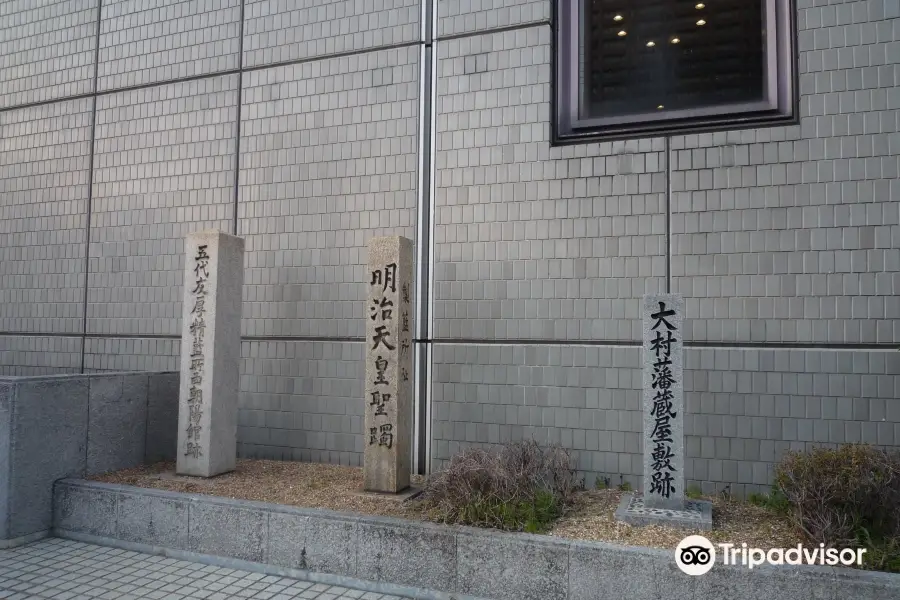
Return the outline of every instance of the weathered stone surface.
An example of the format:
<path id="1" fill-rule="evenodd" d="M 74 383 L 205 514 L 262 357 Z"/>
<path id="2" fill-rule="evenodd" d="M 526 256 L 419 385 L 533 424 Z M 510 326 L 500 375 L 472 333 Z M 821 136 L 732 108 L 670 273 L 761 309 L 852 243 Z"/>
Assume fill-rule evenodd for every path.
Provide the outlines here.
<path id="1" fill-rule="evenodd" d="M 185 274 L 182 330 L 177 458 L 177 474 L 208 477 L 232 470 L 235 466 L 240 358 L 240 331 L 243 273 L 244 239 L 216 231 L 204 231 L 188 235 L 185 241 Z"/>
<path id="2" fill-rule="evenodd" d="M 56 375 L 0 378 L 0 541 L 5 540 L 4 545 L 25 543 L 47 533 L 53 521 L 53 483 L 60 479 L 135 466 L 144 461 L 147 438 L 146 432 L 149 380 L 159 376 L 177 382 L 177 374 L 135 373 L 99 373 L 87 375 Z M 177 413 L 177 389 L 169 409 L 171 422 L 170 435 L 174 441 Z"/>
<path id="3" fill-rule="evenodd" d="M 771 596 L 759 595 L 751 586 L 752 573 L 747 568 L 738 568 L 721 564 L 721 554 L 717 555 L 718 563 L 707 573 L 701 576 L 690 576 L 680 571 L 674 561 L 674 552 L 672 561 L 667 558 L 658 565 L 656 570 L 658 579 L 657 584 L 663 589 L 672 590 L 674 597 L 699 598 L 710 600 L 725 597 L 733 598 L 738 597 L 751 597 L 760 598 L 764 600 Z"/>
<path id="4" fill-rule="evenodd" d="M 272 512 L 269 517 L 269 563 L 280 566 L 345 576 L 356 576 L 357 538 L 357 520 L 339 517 L 320 519 L 294 513 Z"/>
<path id="5" fill-rule="evenodd" d="M 451 590 L 456 588 L 456 531 L 447 528 L 424 523 L 413 526 L 401 522 L 389 524 L 363 520 L 358 524 L 357 567 L 357 577 L 364 580 L 384 582 L 436 590 Z"/>
<path id="6" fill-rule="evenodd" d="M 141 494 L 119 493 L 118 498 L 117 527 L 116 531 L 118 539 L 134 542 L 148 543 L 160 547 L 189 550 L 188 532 L 189 528 L 189 505 L 187 501 L 153 495 Z"/>
<path id="7" fill-rule="evenodd" d="M 10 476 L 10 430 L 12 419 L 11 411 L 15 389 L 13 385 L 0 382 L 0 540 L 9 539 L 9 532 L 10 516 L 9 512 Z"/>
<path id="8" fill-rule="evenodd" d="M 179 373 L 151 373 L 149 377 L 149 384 L 148 388 L 145 460 L 148 464 L 164 460 L 175 460 L 178 434 L 179 390 Z"/>
<path id="9" fill-rule="evenodd" d="M 75 484 L 59 485 L 54 506 L 52 525 L 56 528 L 81 533 L 106 537 L 116 537 L 117 497 L 116 491 L 99 486 L 83 486 Z"/>
<path id="10" fill-rule="evenodd" d="M 567 543 L 543 539 L 537 536 L 494 533 L 465 530 L 457 535 L 457 592 L 497 600 L 565 600 L 567 596 L 568 580 L 568 557 L 569 547 Z"/>
<path id="11" fill-rule="evenodd" d="M 656 571 L 658 564 L 666 559 L 661 551 L 658 555 L 644 549 L 639 550 L 603 544 L 573 542 L 569 549 L 569 600 L 612 600 L 622 598 L 633 600 L 656 600 L 661 597 L 657 592 L 657 584 Z"/>
<path id="12" fill-rule="evenodd" d="M 110 376 L 95 376 L 90 378 L 87 465 L 87 475 L 91 475 L 138 466 L 143 463 L 145 452 L 148 381 L 148 374 L 126 374 Z"/>
<path id="13" fill-rule="evenodd" d="M 58 479 L 85 475 L 89 383 L 86 377 L 61 377 L 49 379 L 28 379 L 18 381 L 10 435 L 10 492 L 9 513 L 11 517 L 9 537 L 14 539 L 51 528 L 53 501 L 53 482 Z"/>
<path id="14" fill-rule="evenodd" d="M 675 564 L 674 551 L 585 542 L 573 542 L 540 536 L 409 522 L 398 526 L 408 531 L 397 534 L 398 520 L 380 517 L 356 517 L 325 511 L 297 509 L 241 500 L 236 501 L 93 482 L 67 480 L 55 484 L 56 526 L 61 534 L 100 531 L 103 523 L 115 522 L 113 495 L 164 496 L 190 505 L 190 550 L 224 558 L 239 558 L 273 565 L 271 573 L 290 568 L 331 575 L 376 579 L 376 583 L 423 589 L 425 580 L 435 593 L 420 597 L 490 598 L 497 600 L 563 599 L 568 600 L 659 600 L 663 598 L 698 598 L 704 600 L 742 600 L 757 598 L 768 600 L 820 599 L 877 600 L 900 598 L 899 575 L 842 568 L 803 566 L 761 566 L 752 570 L 716 564 L 710 572 L 697 578 L 682 573 Z M 454 568 L 448 564 L 439 575 L 422 573 L 443 557 L 449 559 L 453 550 L 441 547 L 456 539 L 456 582 L 443 576 Z M 148 551 L 160 553 L 159 536 L 140 539 L 141 528 L 135 526 L 129 548 L 142 543 Z M 408 573 L 394 570 L 395 549 L 405 549 Z M 334 563 L 341 551 L 354 561 L 358 552 L 361 557 L 359 570 L 352 567 L 350 562 Z M 71 489 L 95 492 L 72 499 Z M 357 541 L 356 525 L 370 528 Z M 107 532 L 108 543 L 116 546 L 116 537 Z M 267 521 L 272 539 L 265 535 Z M 391 530 L 390 541 L 382 533 Z M 417 597 L 416 593 L 393 594 Z M 121 541 L 121 525 L 116 533 Z"/>
<path id="15" fill-rule="evenodd" d="M 643 370 L 643 437 L 644 455 L 643 466 L 644 488 L 644 503 L 647 508 L 683 509 L 685 495 L 683 368 L 683 325 L 684 301 L 679 295 L 644 295 L 643 300 L 643 348 L 642 352 Z"/>
<path id="16" fill-rule="evenodd" d="M 887 598 L 900 598 L 900 578 L 895 574 L 866 571 L 855 569 L 837 569 L 832 571 L 834 577 L 829 581 L 824 577 L 818 577 L 817 585 L 809 587 L 817 592 L 822 588 L 826 588 L 837 600 L 879 600 Z M 789 572 L 782 571 L 779 576 L 772 578 L 780 583 L 792 577 Z M 814 578 L 805 574 L 803 578 L 808 580 Z M 800 579 L 795 575 L 792 579 Z M 772 598 L 773 594 L 765 597 Z M 769 567 L 770 571 L 775 569 Z"/>
<path id="17" fill-rule="evenodd" d="M 208 503 L 191 503 L 189 511 L 189 545 L 191 551 L 257 562 L 264 562 L 267 544 L 267 525 L 268 513 L 250 508 Z"/>
<path id="18" fill-rule="evenodd" d="M 413 378 L 412 357 L 413 309 L 412 300 L 413 246 L 411 240 L 397 236 L 370 239 L 368 246 L 368 264 L 366 287 L 366 367 L 364 449 L 364 489 L 368 491 L 395 493 L 408 488 L 410 479 L 410 448 L 412 421 L 412 384 Z"/>

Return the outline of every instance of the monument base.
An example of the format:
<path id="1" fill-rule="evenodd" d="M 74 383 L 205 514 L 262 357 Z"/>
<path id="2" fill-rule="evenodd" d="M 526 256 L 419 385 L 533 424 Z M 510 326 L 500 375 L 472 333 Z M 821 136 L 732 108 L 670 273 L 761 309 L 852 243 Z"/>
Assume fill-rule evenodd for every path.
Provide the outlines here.
<path id="1" fill-rule="evenodd" d="M 644 506 L 643 499 L 639 493 L 624 495 L 615 513 L 615 519 L 636 526 L 657 525 L 688 529 L 697 529 L 707 531 L 712 530 L 712 503 L 704 500 L 692 500 L 686 499 L 682 510 L 672 509 L 648 508 Z"/>
<path id="2" fill-rule="evenodd" d="M 372 498 L 400 503 L 410 500 L 421 494 L 423 490 L 420 488 L 410 486 L 396 493 L 372 491 L 362 490 L 354 493 L 353 496 Z"/>
<path id="3" fill-rule="evenodd" d="M 207 481 L 213 483 L 217 478 L 234 472 L 234 469 L 213 475 L 207 476 L 186 474 L 178 473 L 174 470 L 165 471 L 157 475 L 155 478 L 160 480 L 175 481 L 186 483 L 201 484 Z"/>

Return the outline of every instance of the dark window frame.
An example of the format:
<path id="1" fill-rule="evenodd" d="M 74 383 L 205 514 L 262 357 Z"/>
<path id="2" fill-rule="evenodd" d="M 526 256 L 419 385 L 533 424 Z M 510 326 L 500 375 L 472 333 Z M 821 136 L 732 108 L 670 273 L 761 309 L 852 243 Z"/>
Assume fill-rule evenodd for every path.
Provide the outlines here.
<path id="1" fill-rule="evenodd" d="M 593 117 L 582 115 L 580 107 L 584 87 L 580 85 L 584 19 L 579 18 L 586 0 L 555 0 L 553 10 L 553 92 L 551 112 L 553 145 L 584 143 L 622 139 L 796 124 L 799 120 L 798 66 L 795 0 L 763 0 L 767 30 L 777 32 L 773 39 L 767 40 L 765 64 L 764 100 L 760 102 L 737 103 L 682 110 L 666 110 L 629 116 Z"/>

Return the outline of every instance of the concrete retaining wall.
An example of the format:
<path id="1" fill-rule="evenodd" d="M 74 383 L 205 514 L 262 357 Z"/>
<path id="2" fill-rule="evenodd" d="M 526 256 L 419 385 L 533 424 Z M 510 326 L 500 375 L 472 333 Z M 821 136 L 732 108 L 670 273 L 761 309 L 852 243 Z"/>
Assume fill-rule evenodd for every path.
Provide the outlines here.
<path id="1" fill-rule="evenodd" d="M 0 378 L 0 547 L 10 547 L 42 537 L 50 531 L 52 517 L 52 485 L 59 478 L 77 477 L 137 466 L 143 463 L 174 458 L 177 428 L 178 373 L 116 373 Z"/>
<path id="2" fill-rule="evenodd" d="M 752 571 L 718 565 L 703 577 L 690 577 L 679 572 L 670 551 L 561 540 L 552 537 L 509 533 L 293 507 L 76 480 L 62 480 L 55 485 L 54 534 L 62 537 L 312 580 L 353 586 L 355 582 L 375 582 L 355 587 L 431 600 L 487 598 L 494 600 L 596 600 L 628 598 L 632 600 L 682 599 L 739 600 L 763 598 L 767 600 L 827 599 L 881 600 L 900 599 L 900 576 L 826 567 L 759 567 Z"/>

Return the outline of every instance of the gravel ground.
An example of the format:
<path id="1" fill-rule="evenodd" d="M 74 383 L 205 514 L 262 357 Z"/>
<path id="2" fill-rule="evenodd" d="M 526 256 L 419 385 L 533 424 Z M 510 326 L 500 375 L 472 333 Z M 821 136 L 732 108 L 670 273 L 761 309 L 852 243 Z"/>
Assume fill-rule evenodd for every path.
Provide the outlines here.
<path id="1" fill-rule="evenodd" d="M 795 546 L 804 540 L 785 519 L 765 509 L 740 501 L 730 501 L 719 498 L 713 499 L 713 530 L 704 532 L 699 530 L 693 531 L 657 526 L 635 527 L 615 520 L 614 513 L 624 492 L 616 490 L 586 491 L 579 493 L 575 504 L 555 525 L 549 535 L 573 539 L 607 542 L 631 546 L 642 546 L 669 549 L 675 548 L 683 538 L 691 534 L 703 535 L 714 543 L 723 542 L 736 544 L 747 543 L 748 547 L 765 549 Z"/>
<path id="2" fill-rule="evenodd" d="M 298 506 L 422 520 L 432 520 L 422 503 L 411 501 L 403 502 L 360 494 L 364 477 L 361 468 L 326 464 L 243 459 L 238 461 L 236 471 L 209 479 L 174 476 L 174 463 L 166 462 L 92 477 L 97 481 Z M 683 530 L 655 526 L 635 527 L 615 521 L 613 514 L 623 493 L 616 490 L 591 490 L 578 493 L 576 502 L 548 533 L 556 537 L 671 549 L 690 533 Z M 764 549 L 795 546 L 803 540 L 786 520 L 766 510 L 744 502 L 728 501 L 717 497 L 714 501 L 714 531 L 702 533 L 713 542 L 746 543 L 751 547 Z M 423 486 L 422 477 L 413 475 L 413 486 Z"/>
<path id="3" fill-rule="evenodd" d="M 239 459 L 235 471 L 207 479 L 196 477 L 174 476 L 175 462 L 166 462 L 94 476 L 90 479 L 104 482 L 190 493 L 202 494 L 311 508 L 418 519 L 425 519 L 425 511 L 413 503 L 362 495 L 363 473 L 361 468 L 327 464 L 264 460 Z M 421 487 L 423 480 L 421 476 L 412 476 L 413 486 Z"/>

